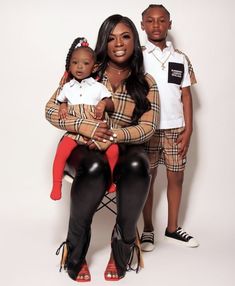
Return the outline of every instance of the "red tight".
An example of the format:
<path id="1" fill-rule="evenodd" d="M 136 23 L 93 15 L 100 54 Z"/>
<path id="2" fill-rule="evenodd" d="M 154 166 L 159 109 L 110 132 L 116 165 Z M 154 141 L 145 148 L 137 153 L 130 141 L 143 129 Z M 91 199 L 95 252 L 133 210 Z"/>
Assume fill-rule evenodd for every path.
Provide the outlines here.
<path id="1" fill-rule="evenodd" d="M 61 193 L 62 181 L 65 165 L 67 160 L 71 153 L 77 145 L 76 141 L 69 137 L 66 136 L 62 138 L 62 139 L 59 143 L 54 160 L 53 167 L 53 187 L 50 196 L 53 200 L 59 200 L 61 197 Z M 116 144 L 112 144 L 106 151 L 106 155 L 108 160 L 111 171 L 112 174 L 118 158 L 119 152 L 118 145 Z M 116 185 L 113 183 L 110 187 L 109 192 L 114 192 L 116 189 Z"/>

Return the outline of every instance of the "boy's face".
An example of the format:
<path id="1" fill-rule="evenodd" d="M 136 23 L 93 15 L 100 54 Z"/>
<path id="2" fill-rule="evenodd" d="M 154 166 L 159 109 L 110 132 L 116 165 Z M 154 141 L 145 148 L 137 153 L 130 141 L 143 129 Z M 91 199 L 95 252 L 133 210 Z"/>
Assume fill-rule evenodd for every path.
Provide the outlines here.
<path id="1" fill-rule="evenodd" d="M 94 59 L 92 54 L 84 48 L 78 48 L 73 52 L 71 57 L 69 70 L 73 76 L 73 77 L 79 81 L 80 81 L 90 76 L 94 68 Z"/>
<path id="2" fill-rule="evenodd" d="M 141 27 L 146 33 L 149 41 L 153 43 L 165 41 L 167 36 L 168 30 L 171 29 L 171 22 L 168 15 L 165 11 L 164 9 L 160 8 L 149 8 L 144 15 L 141 23 Z"/>

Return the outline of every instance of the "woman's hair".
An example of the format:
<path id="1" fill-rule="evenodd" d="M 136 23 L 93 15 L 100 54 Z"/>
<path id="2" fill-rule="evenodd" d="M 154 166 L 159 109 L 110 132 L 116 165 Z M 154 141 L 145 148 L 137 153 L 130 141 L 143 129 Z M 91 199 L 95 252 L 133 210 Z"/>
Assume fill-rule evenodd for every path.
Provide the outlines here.
<path id="1" fill-rule="evenodd" d="M 130 74 L 126 81 L 126 87 L 128 92 L 135 103 L 135 108 L 132 115 L 132 124 L 137 124 L 139 119 L 143 113 L 150 109 L 150 103 L 146 96 L 149 91 L 149 86 L 145 78 L 144 73 L 143 58 L 142 49 L 140 44 L 139 37 L 137 30 L 133 22 L 127 17 L 117 14 L 116 14 L 109 17 L 104 21 L 99 30 L 98 37 L 95 50 L 96 55 L 99 66 L 97 70 L 97 75 L 101 80 L 107 67 L 109 60 L 107 49 L 110 34 L 118 23 L 122 23 L 129 27 L 133 33 L 134 45 L 134 49 L 132 57 L 129 60 Z"/>
<path id="2" fill-rule="evenodd" d="M 89 46 L 88 42 L 87 42 L 86 38 L 82 37 L 77 37 L 73 42 L 68 52 L 66 59 L 65 69 L 68 73 L 69 72 L 69 68 L 72 55 L 75 50 L 80 49 L 85 49 L 89 52 L 90 52 L 94 60 L 94 64 L 96 62 L 96 58 L 95 53 Z"/>

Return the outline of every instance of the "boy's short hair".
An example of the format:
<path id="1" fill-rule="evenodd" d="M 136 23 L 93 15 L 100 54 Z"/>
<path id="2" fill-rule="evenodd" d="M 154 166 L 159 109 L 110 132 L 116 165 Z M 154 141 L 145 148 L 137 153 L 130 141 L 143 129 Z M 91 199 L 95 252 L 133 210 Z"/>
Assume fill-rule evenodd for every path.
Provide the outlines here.
<path id="1" fill-rule="evenodd" d="M 150 4 L 142 13 L 142 18 L 143 18 L 145 14 L 149 9 L 154 8 L 160 8 L 164 10 L 170 19 L 170 12 L 161 4 Z"/>

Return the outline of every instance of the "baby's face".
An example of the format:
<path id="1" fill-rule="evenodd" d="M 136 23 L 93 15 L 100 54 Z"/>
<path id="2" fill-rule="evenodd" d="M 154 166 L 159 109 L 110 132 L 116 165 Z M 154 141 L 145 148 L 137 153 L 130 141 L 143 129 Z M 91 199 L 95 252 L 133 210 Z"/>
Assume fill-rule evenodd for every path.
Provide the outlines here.
<path id="1" fill-rule="evenodd" d="M 70 62 L 70 66 L 69 69 L 74 78 L 80 81 L 90 76 L 93 70 L 94 66 L 94 58 L 90 51 L 86 50 L 86 48 L 78 48 L 80 49 L 76 49 L 72 54 Z"/>

